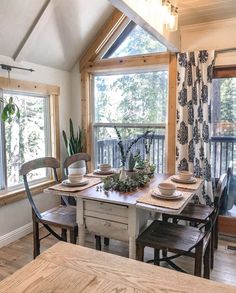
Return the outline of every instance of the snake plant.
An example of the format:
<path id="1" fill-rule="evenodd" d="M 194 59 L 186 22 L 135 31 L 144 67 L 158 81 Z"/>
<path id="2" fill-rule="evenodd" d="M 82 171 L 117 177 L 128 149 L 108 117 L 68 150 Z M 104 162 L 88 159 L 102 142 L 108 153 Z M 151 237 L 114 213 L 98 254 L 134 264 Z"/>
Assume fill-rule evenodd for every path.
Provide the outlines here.
<path id="1" fill-rule="evenodd" d="M 78 128 L 78 130 L 75 135 L 74 130 L 72 119 L 70 118 L 69 122 L 70 126 L 69 129 L 70 135 L 68 138 L 64 130 L 62 132 L 63 137 L 67 152 L 69 156 L 70 156 L 77 153 L 83 152 L 84 148 L 84 133 L 82 129 Z"/>

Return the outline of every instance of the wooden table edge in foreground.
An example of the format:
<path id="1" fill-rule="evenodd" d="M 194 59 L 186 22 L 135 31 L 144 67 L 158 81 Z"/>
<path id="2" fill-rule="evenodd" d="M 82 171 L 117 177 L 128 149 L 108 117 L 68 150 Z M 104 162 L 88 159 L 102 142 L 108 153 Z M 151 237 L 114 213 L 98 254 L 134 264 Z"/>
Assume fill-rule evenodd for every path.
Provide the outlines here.
<path id="1" fill-rule="evenodd" d="M 225 292 L 230 293 L 236 292 L 236 287 L 229 285 L 223 284 L 171 270 L 159 267 L 103 252 L 63 242 L 60 242 L 55 245 L 43 253 L 35 260 L 31 262 L 4 280 L 0 284 L 0 292 L 15 292 L 19 293 L 24 292 L 32 292 L 36 293 L 41 292 L 97 292 L 141 292 L 190 292 L 203 292 L 212 293 Z"/>

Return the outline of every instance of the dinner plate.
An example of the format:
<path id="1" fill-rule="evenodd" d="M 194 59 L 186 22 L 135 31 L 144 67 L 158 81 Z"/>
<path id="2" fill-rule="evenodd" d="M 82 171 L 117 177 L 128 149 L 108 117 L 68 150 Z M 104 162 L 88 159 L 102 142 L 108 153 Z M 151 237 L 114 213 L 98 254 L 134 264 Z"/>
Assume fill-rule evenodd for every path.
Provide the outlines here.
<path id="1" fill-rule="evenodd" d="M 116 172 L 112 169 L 105 171 L 99 170 L 101 169 L 96 169 L 96 171 L 95 169 L 93 173 L 95 174 L 102 175 L 110 175 L 115 173 Z"/>
<path id="2" fill-rule="evenodd" d="M 192 184 L 196 183 L 197 182 L 196 178 L 192 177 L 188 180 L 184 180 L 179 177 L 178 175 L 175 175 L 171 177 L 171 180 L 177 183 Z"/>
<path id="3" fill-rule="evenodd" d="M 81 182 L 75 183 L 71 183 L 68 179 L 63 181 L 62 180 L 62 185 L 66 186 L 75 187 L 87 185 L 89 183 L 89 179 L 85 178 L 80 181 Z"/>
<path id="4" fill-rule="evenodd" d="M 168 196 L 163 194 L 162 193 L 156 190 L 152 192 L 152 196 L 157 198 L 169 200 L 174 200 L 182 198 L 183 194 L 181 192 L 177 191 L 172 195 Z"/>

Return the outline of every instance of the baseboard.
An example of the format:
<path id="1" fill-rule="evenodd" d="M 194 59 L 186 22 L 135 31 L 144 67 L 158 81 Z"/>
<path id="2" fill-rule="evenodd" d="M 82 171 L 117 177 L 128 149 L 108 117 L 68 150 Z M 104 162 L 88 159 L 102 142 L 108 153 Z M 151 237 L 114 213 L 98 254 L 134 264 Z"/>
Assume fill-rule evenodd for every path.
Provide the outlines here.
<path id="1" fill-rule="evenodd" d="M 32 223 L 29 223 L 17 229 L 6 234 L 2 236 L 0 236 L 0 248 L 9 244 L 19 239 L 32 232 Z"/>

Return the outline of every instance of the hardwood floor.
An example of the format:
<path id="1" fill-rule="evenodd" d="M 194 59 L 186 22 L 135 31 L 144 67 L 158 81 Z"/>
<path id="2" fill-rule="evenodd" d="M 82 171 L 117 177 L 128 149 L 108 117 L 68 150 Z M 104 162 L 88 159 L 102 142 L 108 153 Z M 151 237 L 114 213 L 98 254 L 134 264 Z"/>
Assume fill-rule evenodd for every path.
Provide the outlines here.
<path id="1" fill-rule="evenodd" d="M 7 246 L 0 249 L 0 281 L 7 277 L 32 260 L 32 234 L 30 234 Z M 211 279 L 223 283 L 236 285 L 236 280 L 235 276 L 236 268 L 236 251 L 227 249 L 227 245 L 236 246 L 236 242 L 220 239 L 219 243 L 219 247 L 215 254 L 215 265 L 214 269 L 211 273 Z M 102 250 L 122 256 L 128 257 L 128 245 L 120 241 L 110 240 L 109 248 L 102 245 Z M 183 257 L 175 262 L 188 272 L 193 272 L 193 263 L 191 259 L 187 257 Z M 57 240 L 50 236 L 42 241 L 41 248 L 42 252 L 57 242 Z M 90 235 L 86 235 L 86 247 L 95 248 L 95 241 L 94 237 Z M 153 249 L 145 249 L 145 261 L 153 258 Z M 44 235 L 45 231 L 41 229 L 41 234 Z"/>

